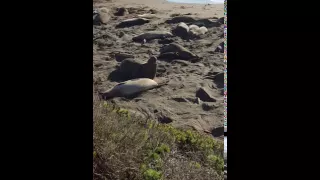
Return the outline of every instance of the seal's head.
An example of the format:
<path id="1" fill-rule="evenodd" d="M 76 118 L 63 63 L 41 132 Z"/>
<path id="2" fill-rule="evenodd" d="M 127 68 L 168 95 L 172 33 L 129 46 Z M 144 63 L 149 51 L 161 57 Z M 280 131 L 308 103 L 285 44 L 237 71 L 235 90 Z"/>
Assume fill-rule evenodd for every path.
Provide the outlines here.
<path id="1" fill-rule="evenodd" d="M 147 63 L 150 64 L 156 64 L 157 60 L 157 57 L 155 56 L 151 56 Z"/>

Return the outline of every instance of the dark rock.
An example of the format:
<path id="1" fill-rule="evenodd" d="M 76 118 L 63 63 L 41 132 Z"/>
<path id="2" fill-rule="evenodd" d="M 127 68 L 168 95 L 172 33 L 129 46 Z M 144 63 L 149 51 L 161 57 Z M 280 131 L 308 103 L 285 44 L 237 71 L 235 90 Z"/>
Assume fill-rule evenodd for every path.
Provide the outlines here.
<path id="1" fill-rule="evenodd" d="M 224 17 L 222 17 L 217 20 L 217 21 L 222 24 L 224 24 Z"/>
<path id="2" fill-rule="evenodd" d="M 107 45 L 107 41 L 103 39 L 98 39 L 95 41 L 99 47 L 102 46 L 106 46 Z"/>
<path id="3" fill-rule="evenodd" d="M 224 89 L 221 89 L 220 91 L 220 95 L 222 95 L 223 97 L 224 93 Z"/>
<path id="4" fill-rule="evenodd" d="M 101 25 L 101 21 L 100 16 L 99 14 L 94 12 L 93 17 L 93 25 Z"/>
<path id="5" fill-rule="evenodd" d="M 196 93 L 196 97 L 200 98 L 202 101 L 207 102 L 216 102 L 216 99 L 210 95 L 210 93 L 208 89 L 204 87 L 201 87 L 201 89 L 200 87 Z"/>
<path id="6" fill-rule="evenodd" d="M 104 64 L 100 63 L 94 64 L 95 68 L 96 66 L 97 68 L 102 66 Z"/>
<path id="7" fill-rule="evenodd" d="M 209 111 L 215 108 L 215 106 L 213 105 L 211 105 L 207 103 L 202 103 L 202 109 L 205 111 Z"/>
<path id="8" fill-rule="evenodd" d="M 189 102 L 186 98 L 180 97 L 174 97 L 171 99 L 177 102 Z"/>
<path id="9" fill-rule="evenodd" d="M 122 7 L 120 8 L 118 8 L 116 13 L 113 14 L 116 16 L 124 16 L 130 13 L 128 11 L 126 8 Z"/>
<path id="10" fill-rule="evenodd" d="M 224 88 L 224 72 L 220 72 L 222 73 L 219 73 L 213 77 L 215 78 L 213 79 L 215 84 L 216 84 L 218 88 Z"/>
<path id="11" fill-rule="evenodd" d="M 161 123 L 167 124 L 173 122 L 173 119 L 169 117 L 165 116 L 160 116 L 162 117 L 158 117 L 158 121 Z"/>
<path id="12" fill-rule="evenodd" d="M 215 137 L 219 137 L 224 135 L 224 127 L 217 127 L 219 128 L 214 128 L 212 131 L 212 135 Z"/>
<path id="13" fill-rule="evenodd" d="M 179 13 L 173 13 L 175 14 L 171 14 L 170 17 L 174 17 L 181 16 L 181 14 Z"/>
<path id="14" fill-rule="evenodd" d="M 120 38 L 124 36 L 126 34 L 122 31 L 119 31 L 116 33 L 119 38 L 120 36 Z"/>
<path id="15" fill-rule="evenodd" d="M 134 58 L 134 55 L 125 53 L 117 53 L 116 55 L 115 53 L 115 58 L 117 62 L 121 62 L 125 59 L 132 58 Z"/>
<path id="16" fill-rule="evenodd" d="M 209 72 L 207 74 L 205 78 L 210 79 L 214 79 L 214 76 L 222 72 L 221 69 L 217 68 L 218 67 L 215 67 L 211 68 Z"/>
<path id="17" fill-rule="evenodd" d="M 152 14 L 156 14 L 158 11 L 154 9 L 150 9 L 150 13 Z"/>

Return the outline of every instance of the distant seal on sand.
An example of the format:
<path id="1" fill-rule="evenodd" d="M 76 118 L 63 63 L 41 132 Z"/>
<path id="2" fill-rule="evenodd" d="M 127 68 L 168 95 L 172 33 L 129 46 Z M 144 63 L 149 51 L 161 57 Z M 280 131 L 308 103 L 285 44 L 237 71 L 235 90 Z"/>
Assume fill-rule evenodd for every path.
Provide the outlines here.
<path id="1" fill-rule="evenodd" d="M 115 53 L 114 56 L 117 62 L 121 62 L 125 59 L 134 58 L 134 55 L 126 53 L 118 52 L 119 53 Z"/>
<path id="2" fill-rule="evenodd" d="M 149 23 L 150 21 L 149 19 L 143 18 L 134 18 L 132 19 L 128 19 L 121 22 L 117 25 L 116 24 L 116 28 L 120 28 L 129 27 L 137 25 L 142 25 L 146 23 Z"/>
<path id="3" fill-rule="evenodd" d="M 191 23 L 198 26 L 200 26 L 198 27 L 204 26 L 208 28 L 214 27 L 218 27 L 222 24 L 216 20 L 214 21 L 215 20 L 205 19 L 200 19 L 198 20 L 197 20 Z"/>
<path id="4" fill-rule="evenodd" d="M 209 31 L 208 30 L 206 27 L 202 26 L 203 27 L 199 27 L 196 25 L 191 25 L 189 26 L 190 30 L 189 32 L 190 36 L 196 37 L 200 37 L 199 36 L 204 34 Z"/>
<path id="5" fill-rule="evenodd" d="M 168 45 L 161 48 L 160 51 L 161 54 L 169 52 L 177 52 L 179 56 L 180 59 L 185 60 L 198 59 L 199 57 L 188 50 L 180 45 L 176 43 L 172 43 Z"/>
<path id="6" fill-rule="evenodd" d="M 189 30 L 195 30 L 199 29 L 199 26 L 193 24 L 189 26 Z"/>
<path id="7" fill-rule="evenodd" d="M 189 37 L 189 29 L 188 25 L 183 22 L 182 22 L 178 24 L 176 28 L 172 30 L 172 33 L 175 35 L 185 39 Z"/>
<path id="8" fill-rule="evenodd" d="M 101 8 L 96 11 L 99 13 L 99 16 L 101 23 L 105 24 L 109 21 L 111 16 L 110 17 L 110 12 L 108 8 L 104 7 Z"/>
<path id="9" fill-rule="evenodd" d="M 166 20 L 165 22 L 170 24 L 175 23 L 181 23 L 179 22 L 190 23 L 196 21 L 193 17 L 185 16 L 176 16 L 169 20 Z"/>
<path id="10" fill-rule="evenodd" d="M 167 83 L 159 83 L 159 84 L 155 81 L 151 79 L 145 78 L 138 78 L 140 79 L 135 79 L 126 81 L 118 84 L 114 87 L 106 92 L 102 93 L 100 93 L 103 99 L 109 99 L 115 97 L 124 97 L 133 96 L 147 90 L 149 90 L 165 84 Z"/>
<path id="11" fill-rule="evenodd" d="M 138 17 L 143 18 L 151 19 L 158 18 L 157 15 L 153 14 L 141 14 L 143 15 L 138 15 Z"/>
<path id="12" fill-rule="evenodd" d="M 168 37 L 173 37 L 173 34 L 169 32 L 163 31 L 149 31 L 149 32 L 141 34 L 137 36 L 132 38 L 133 41 L 137 42 L 141 42 L 145 39 L 147 41 L 149 41 L 153 39 L 164 39 Z"/>
<path id="13" fill-rule="evenodd" d="M 179 53 L 177 52 L 166 52 L 161 54 L 157 57 L 160 59 L 163 59 L 169 61 L 176 59 L 179 59 Z"/>
<path id="14" fill-rule="evenodd" d="M 119 69 L 119 71 L 124 78 L 127 79 L 143 78 L 147 78 L 151 79 L 155 78 L 156 73 L 157 69 L 157 59 L 155 56 L 151 56 L 149 60 L 145 63 L 143 63 L 143 64 L 133 59 L 124 59 L 121 63 Z"/>

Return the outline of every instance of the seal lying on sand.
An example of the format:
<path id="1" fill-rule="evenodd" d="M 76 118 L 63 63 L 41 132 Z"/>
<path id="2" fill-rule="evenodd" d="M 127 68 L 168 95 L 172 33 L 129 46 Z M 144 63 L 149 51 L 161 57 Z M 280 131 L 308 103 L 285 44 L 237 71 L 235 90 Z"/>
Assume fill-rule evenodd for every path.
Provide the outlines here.
<path id="1" fill-rule="evenodd" d="M 217 27 L 221 26 L 223 23 L 222 24 L 218 21 L 216 19 L 216 21 L 208 19 L 200 19 L 191 23 L 200 27 L 203 26 L 204 26 L 208 28 Z"/>
<path id="2" fill-rule="evenodd" d="M 169 61 L 176 59 L 179 59 L 179 53 L 177 52 L 166 52 L 161 54 L 157 57 L 160 59 L 161 59 Z"/>
<path id="3" fill-rule="evenodd" d="M 133 41 L 137 42 L 141 42 L 145 40 L 148 41 L 154 39 L 164 39 L 168 37 L 173 37 L 173 34 L 169 32 L 163 31 L 149 31 L 151 32 L 144 33 L 135 37 L 132 38 Z"/>
<path id="4" fill-rule="evenodd" d="M 195 20 L 195 18 L 187 16 L 178 16 L 174 17 L 171 19 L 164 21 L 169 24 L 170 24 L 183 22 L 188 23 L 194 22 Z"/>
<path id="5" fill-rule="evenodd" d="M 172 30 L 172 33 L 177 36 L 182 37 L 180 38 L 187 39 L 189 36 L 189 29 L 188 25 L 183 22 L 182 22 L 178 24 L 176 28 Z"/>
<path id="6" fill-rule="evenodd" d="M 151 79 L 145 78 L 138 78 L 140 79 L 135 79 L 126 81 L 118 84 L 114 87 L 106 92 L 99 94 L 101 95 L 103 99 L 109 99 L 115 97 L 128 97 L 136 95 L 145 91 L 148 90 L 167 84 L 167 82 L 159 83 Z"/>
<path id="7" fill-rule="evenodd" d="M 190 25 L 189 27 L 190 29 L 189 34 L 190 32 L 190 36 L 197 37 L 204 34 L 208 32 L 208 29 L 205 27 L 204 26 L 200 27 L 196 25 Z"/>
<path id="8" fill-rule="evenodd" d="M 152 79 L 155 77 L 157 69 L 157 58 L 154 56 L 152 56 L 147 62 L 143 64 L 133 59 L 126 59 L 122 61 L 119 68 L 119 72 L 120 72 L 124 79 L 146 78 Z"/>
<path id="9" fill-rule="evenodd" d="M 199 59 L 199 57 L 188 50 L 180 45 L 176 43 L 172 43 L 168 45 L 161 48 L 160 51 L 161 54 L 169 52 L 177 52 L 179 56 L 180 59 L 185 60 Z"/>
<path id="10" fill-rule="evenodd" d="M 159 18 L 154 14 L 141 14 L 143 15 L 138 15 L 138 17 L 143 18 L 152 19 Z"/>
<path id="11" fill-rule="evenodd" d="M 99 16 L 101 23 L 105 24 L 109 21 L 111 16 L 110 17 L 110 12 L 108 8 L 103 7 L 103 8 L 98 9 Z"/>
<path id="12" fill-rule="evenodd" d="M 128 19 L 121 22 L 116 26 L 116 28 L 120 28 L 129 27 L 137 25 L 142 25 L 146 23 L 149 23 L 150 21 L 149 19 L 141 18 L 135 18 L 131 19 Z"/>

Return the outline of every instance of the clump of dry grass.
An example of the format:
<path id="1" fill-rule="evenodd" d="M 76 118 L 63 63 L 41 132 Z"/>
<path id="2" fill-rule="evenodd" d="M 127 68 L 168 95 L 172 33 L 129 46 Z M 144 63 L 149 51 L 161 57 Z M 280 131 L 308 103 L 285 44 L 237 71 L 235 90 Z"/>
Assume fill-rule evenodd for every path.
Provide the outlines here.
<path id="1" fill-rule="evenodd" d="M 223 179 L 223 144 L 216 141 L 211 137 L 204 136 L 192 131 L 185 131 L 174 128 L 168 125 L 159 124 L 152 120 L 135 117 L 130 115 L 127 110 L 121 109 L 100 100 L 96 97 L 94 97 L 93 109 L 94 113 L 94 132 L 93 139 L 94 143 L 93 160 L 93 180 L 103 180 L 107 179 L 114 180 L 120 179 L 137 180 L 182 180 L 186 179 L 199 180 L 214 179 L 218 180 Z"/>

